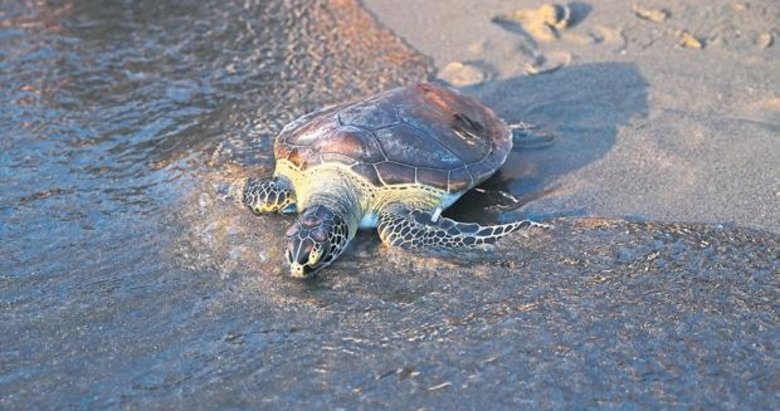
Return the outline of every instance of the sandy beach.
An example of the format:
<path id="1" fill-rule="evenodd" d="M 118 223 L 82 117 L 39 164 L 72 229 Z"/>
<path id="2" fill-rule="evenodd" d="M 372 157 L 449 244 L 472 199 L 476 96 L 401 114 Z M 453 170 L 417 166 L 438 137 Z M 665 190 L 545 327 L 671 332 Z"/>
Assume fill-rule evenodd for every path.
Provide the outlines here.
<path id="1" fill-rule="evenodd" d="M 774 1 L 667 1 L 639 2 L 605 1 L 574 2 L 569 5 L 570 25 L 535 34 L 531 19 L 517 19 L 518 11 L 535 11 L 547 3 L 535 1 L 466 1 L 364 0 L 365 5 L 385 25 L 418 50 L 432 58 L 440 80 L 452 81 L 466 93 L 477 95 L 509 121 L 532 123 L 556 136 L 554 145 L 546 149 L 525 151 L 520 148 L 504 170 L 513 193 L 524 194 L 536 190 L 551 190 L 545 195 L 528 203 L 524 211 L 531 215 L 582 215 L 685 222 L 703 222 L 780 229 L 780 49 L 776 46 L 780 8 Z M 545 59 L 540 68 L 558 70 L 530 76 L 528 66 Z M 467 66 L 452 74 L 445 69 L 456 62 Z M 686 32 L 698 40 L 698 44 L 683 45 Z M 663 16 L 654 18 L 642 17 L 642 13 Z"/>
<path id="2" fill-rule="evenodd" d="M 0 11 L 0 130 L 0 409 L 291 409 L 777 409 L 780 375 L 779 266 L 780 120 L 777 1 L 588 1 L 554 5 L 526 0 L 306 0 L 65 2 L 3 2 Z M 273 139 L 286 123 L 307 112 L 392 88 L 427 81 L 443 81 L 483 100 L 509 122 L 534 128 L 518 135 L 509 158 L 496 175 L 445 212 L 466 221 L 492 222 L 531 217 L 554 226 L 513 233 L 491 248 L 412 251 L 382 245 L 375 231 L 360 231 L 342 256 L 312 281 L 294 281 L 285 265 L 285 234 L 292 216 L 251 214 L 241 203 L 239 182 L 273 173 Z"/>

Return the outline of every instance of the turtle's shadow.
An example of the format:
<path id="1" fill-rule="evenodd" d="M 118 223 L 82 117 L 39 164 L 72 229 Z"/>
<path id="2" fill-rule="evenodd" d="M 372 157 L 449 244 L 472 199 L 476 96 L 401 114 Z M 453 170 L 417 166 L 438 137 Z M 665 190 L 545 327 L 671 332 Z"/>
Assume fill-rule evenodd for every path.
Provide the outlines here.
<path id="1" fill-rule="evenodd" d="M 624 63 L 598 63 L 575 66 L 544 75 L 518 77 L 502 80 L 497 80 L 461 89 L 464 93 L 476 96 L 492 108 L 508 123 L 530 123 L 538 126 L 540 131 L 553 134 L 553 144 L 533 148 L 516 141 L 515 148 L 497 174 L 481 185 L 483 192 L 473 190 L 467 194 L 448 211 L 448 215 L 464 220 L 491 222 L 504 219 L 500 210 L 494 206 L 498 203 L 509 204 L 496 192 L 503 191 L 519 198 L 520 202 L 508 209 L 516 209 L 536 199 L 555 192 L 558 178 L 598 160 L 615 145 L 619 126 L 627 124 L 631 118 L 647 116 L 648 84 L 635 65 Z M 555 215 L 578 215 L 587 212 L 583 207 L 559 211 Z M 537 218 L 550 216 L 531 216 Z"/>

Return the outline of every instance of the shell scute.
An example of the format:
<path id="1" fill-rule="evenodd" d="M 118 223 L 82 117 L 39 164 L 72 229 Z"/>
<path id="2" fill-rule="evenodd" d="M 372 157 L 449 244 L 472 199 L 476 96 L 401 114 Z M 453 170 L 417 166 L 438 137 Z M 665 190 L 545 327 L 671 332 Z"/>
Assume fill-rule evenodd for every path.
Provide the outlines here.
<path id="1" fill-rule="evenodd" d="M 397 108 L 391 104 L 386 104 L 383 100 L 374 98 L 367 101 L 361 104 L 355 104 L 340 111 L 338 115 L 341 124 L 345 126 L 354 126 L 364 128 L 370 130 L 375 130 L 396 125 L 402 123 L 399 117 Z"/>
<path id="2" fill-rule="evenodd" d="M 415 168 L 410 166 L 389 162 L 382 162 L 375 165 L 377 171 L 380 179 L 387 185 L 400 184 L 407 184 L 415 182 Z"/>
<path id="3" fill-rule="evenodd" d="M 432 166 L 447 169 L 462 166 L 463 161 L 448 149 L 426 138 L 424 133 L 407 125 L 398 125 L 376 131 L 376 136 L 378 141 L 389 160 L 410 165 L 416 167 Z"/>
<path id="4" fill-rule="evenodd" d="M 379 178 L 378 172 L 376 168 L 373 164 L 363 163 L 359 163 L 350 167 L 356 173 L 364 177 L 371 183 L 375 185 L 379 185 L 383 183 Z"/>
<path id="5" fill-rule="evenodd" d="M 448 175 L 448 182 L 447 187 L 448 191 L 453 192 L 457 192 L 461 191 L 466 190 L 475 185 L 472 177 L 468 170 L 464 167 L 459 169 L 451 170 Z"/>
<path id="6" fill-rule="evenodd" d="M 448 180 L 448 171 L 444 170 L 421 168 L 417 168 L 417 183 L 437 187 L 446 187 Z"/>
<path id="7" fill-rule="evenodd" d="M 327 153 L 321 153 L 318 157 L 314 157 L 320 160 L 317 164 L 332 162 L 336 162 L 344 164 L 350 166 L 357 164 L 361 162 L 360 160 L 346 154 L 329 152 Z M 311 166 L 317 165 L 312 162 L 306 165 Z"/>
<path id="8" fill-rule="evenodd" d="M 324 154 L 341 154 L 349 157 L 357 161 L 363 161 L 374 163 L 385 160 L 383 152 L 376 138 L 370 131 L 350 126 L 343 126 L 337 128 L 313 143 L 311 150 L 318 153 L 323 154 L 323 158 L 325 158 Z"/>
<path id="9" fill-rule="evenodd" d="M 478 161 L 491 151 L 492 141 L 490 134 L 479 134 L 475 129 L 487 130 L 486 126 L 482 125 L 487 119 L 480 115 L 475 108 L 458 102 L 454 97 L 465 99 L 469 97 L 453 95 L 455 93 L 432 92 L 416 97 L 417 103 L 403 106 L 400 111 L 400 115 L 405 123 L 423 132 L 432 139 L 444 146 L 460 157 L 463 163 L 468 164 Z M 469 126 L 477 123 L 477 127 Z M 468 118 L 468 122 L 463 120 Z"/>

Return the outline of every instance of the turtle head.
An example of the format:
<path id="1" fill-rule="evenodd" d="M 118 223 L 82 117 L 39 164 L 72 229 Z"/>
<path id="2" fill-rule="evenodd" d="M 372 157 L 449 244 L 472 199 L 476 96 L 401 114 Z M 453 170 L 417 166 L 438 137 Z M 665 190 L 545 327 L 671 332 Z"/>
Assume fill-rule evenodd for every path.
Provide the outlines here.
<path id="1" fill-rule="evenodd" d="M 350 239 L 348 226 L 344 218 L 326 206 L 314 206 L 306 209 L 286 232 L 287 245 L 286 256 L 290 269 L 291 276 L 297 278 L 309 278 L 314 276 L 317 272 L 331 263 L 342 253 Z"/>

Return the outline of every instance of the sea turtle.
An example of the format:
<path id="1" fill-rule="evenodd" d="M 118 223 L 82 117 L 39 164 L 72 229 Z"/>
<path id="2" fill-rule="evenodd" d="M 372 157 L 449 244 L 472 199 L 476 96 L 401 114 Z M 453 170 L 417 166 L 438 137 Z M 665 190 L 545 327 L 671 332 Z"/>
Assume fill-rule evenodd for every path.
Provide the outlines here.
<path id="1" fill-rule="evenodd" d="M 439 215 L 466 192 L 490 177 L 505 161 L 512 147 L 512 131 L 492 110 L 475 99 L 436 84 L 419 84 L 390 90 L 359 101 L 331 107 L 303 116 L 286 126 L 276 138 L 274 148 L 276 165 L 273 177 L 265 179 L 249 179 L 244 186 L 243 201 L 255 214 L 271 212 L 302 212 L 286 233 L 286 255 L 292 277 L 307 278 L 333 262 L 345 249 L 359 228 L 377 228 L 381 239 L 386 245 L 412 248 L 429 247 L 473 247 L 492 243 L 515 230 L 541 224 L 526 220 L 491 226 L 457 222 Z"/>

